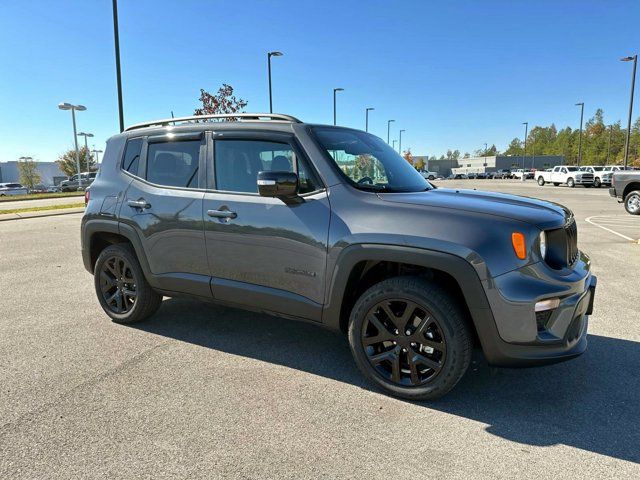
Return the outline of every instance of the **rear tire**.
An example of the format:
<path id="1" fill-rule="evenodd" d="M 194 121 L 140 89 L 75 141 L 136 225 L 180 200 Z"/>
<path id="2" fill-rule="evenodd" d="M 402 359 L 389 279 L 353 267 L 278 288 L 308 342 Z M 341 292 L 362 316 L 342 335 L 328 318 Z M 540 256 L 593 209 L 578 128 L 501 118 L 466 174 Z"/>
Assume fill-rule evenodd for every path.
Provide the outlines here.
<path id="1" fill-rule="evenodd" d="M 541 175 L 538 179 L 538 184 L 539 186 L 543 186 L 545 185 L 545 181 L 543 177 Z"/>
<path id="2" fill-rule="evenodd" d="M 600 179 L 596 177 L 594 181 L 593 186 L 596 188 L 600 188 L 601 186 L 601 181 Z"/>
<path id="3" fill-rule="evenodd" d="M 569 178 L 567 181 L 567 186 L 570 188 L 574 188 L 575 186 L 575 182 L 573 178 Z"/>
<path id="4" fill-rule="evenodd" d="M 153 290 L 147 281 L 133 249 L 129 244 L 124 243 L 109 246 L 100 253 L 94 268 L 94 285 L 98 299 L 104 311 L 115 323 L 128 324 L 143 321 L 155 313 L 160 306 L 163 297 Z"/>
<path id="5" fill-rule="evenodd" d="M 640 215 L 640 190 L 636 190 L 638 191 L 633 191 L 626 195 L 624 203 L 625 204 L 625 208 L 628 213 L 632 215 Z"/>
<path id="6" fill-rule="evenodd" d="M 357 366 L 368 380 L 392 395 L 413 400 L 432 400 L 445 394 L 457 384 L 469 366 L 472 350 L 472 337 L 457 300 L 440 287 L 419 277 L 396 277 L 378 283 L 362 294 L 352 309 L 349 322 L 348 339 Z"/>

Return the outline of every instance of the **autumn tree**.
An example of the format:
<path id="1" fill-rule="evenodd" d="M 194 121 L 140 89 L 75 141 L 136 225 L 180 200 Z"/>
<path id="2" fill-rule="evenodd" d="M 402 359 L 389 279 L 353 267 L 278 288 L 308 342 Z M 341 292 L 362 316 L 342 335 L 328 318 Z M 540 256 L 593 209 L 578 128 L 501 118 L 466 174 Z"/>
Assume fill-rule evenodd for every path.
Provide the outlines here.
<path id="1" fill-rule="evenodd" d="M 61 171 L 66 175 L 70 177 L 78 173 L 77 171 L 76 152 L 74 148 L 61 154 L 56 162 Z M 96 164 L 94 156 L 84 147 L 79 149 L 79 151 L 81 172 L 96 171 Z"/>
<path id="2" fill-rule="evenodd" d="M 419 157 L 416 161 L 415 159 L 414 167 L 417 169 L 415 170 L 421 171 L 425 169 L 425 162 L 423 158 L 424 157 Z"/>
<path id="3" fill-rule="evenodd" d="M 413 155 L 412 154 L 409 148 L 403 154 L 402 156 L 409 164 L 414 165 Z"/>
<path id="4" fill-rule="evenodd" d="M 249 102 L 238 98 L 233 94 L 234 90 L 233 87 L 227 84 L 223 84 L 215 94 L 212 94 L 203 89 L 200 90 L 201 94 L 199 100 L 202 104 L 202 108 L 196 108 L 193 115 L 206 115 L 231 114 L 244 111 L 243 110 Z"/>
<path id="5" fill-rule="evenodd" d="M 23 159 L 19 160 L 17 166 L 19 174 L 19 179 L 21 184 L 31 189 L 37 184 L 41 182 L 41 177 L 38 171 L 36 162 L 32 159 Z"/>

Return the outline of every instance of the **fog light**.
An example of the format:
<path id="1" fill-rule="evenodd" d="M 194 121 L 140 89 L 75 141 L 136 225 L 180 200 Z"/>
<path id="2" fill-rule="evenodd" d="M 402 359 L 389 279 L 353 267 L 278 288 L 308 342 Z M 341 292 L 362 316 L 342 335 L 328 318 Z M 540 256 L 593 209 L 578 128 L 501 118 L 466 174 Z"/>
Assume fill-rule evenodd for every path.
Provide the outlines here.
<path id="1" fill-rule="evenodd" d="M 558 307 L 560 302 L 560 298 L 551 298 L 553 299 L 548 299 L 540 301 L 535 304 L 535 312 L 540 312 L 554 309 Z"/>

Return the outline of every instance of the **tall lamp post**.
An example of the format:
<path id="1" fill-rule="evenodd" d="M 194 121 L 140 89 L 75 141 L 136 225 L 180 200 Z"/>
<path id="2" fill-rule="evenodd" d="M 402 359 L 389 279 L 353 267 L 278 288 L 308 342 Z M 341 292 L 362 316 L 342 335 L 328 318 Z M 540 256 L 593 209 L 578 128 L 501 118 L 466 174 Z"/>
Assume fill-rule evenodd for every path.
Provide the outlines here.
<path id="1" fill-rule="evenodd" d="M 579 148 L 577 162 L 577 166 L 579 167 L 581 163 L 581 146 L 582 140 L 583 120 L 584 106 L 584 102 L 580 102 L 575 104 L 575 106 L 580 106 L 581 108 L 580 124 L 579 143 Z"/>
<path id="2" fill-rule="evenodd" d="M 389 145 L 390 141 L 390 124 L 393 122 L 395 122 L 395 120 L 388 120 L 388 129 L 387 142 Z"/>
<path id="3" fill-rule="evenodd" d="M 73 129 L 77 168 L 78 179 L 79 185 L 79 189 L 81 189 L 81 182 L 82 184 L 80 165 L 80 159 L 78 146 L 76 126 L 75 111 L 85 111 L 86 107 L 82 105 L 74 105 L 66 102 L 58 104 L 58 108 L 62 110 L 71 110 L 72 114 Z"/>
<path id="4" fill-rule="evenodd" d="M 118 98 L 119 120 L 120 132 L 124 131 L 123 103 L 122 94 L 121 69 L 119 39 L 118 17 L 117 6 L 117 0 L 112 0 L 113 17 L 114 35 L 115 56 L 116 66 L 116 74 Z"/>
<path id="5" fill-rule="evenodd" d="M 609 164 L 610 158 L 611 147 L 612 133 L 613 125 L 610 125 L 609 128 L 608 144 L 606 162 L 605 160 L 605 165 Z"/>
<path id="6" fill-rule="evenodd" d="M 282 52 L 276 51 L 270 51 L 272 52 L 268 52 L 268 75 L 269 97 L 269 112 L 273 114 L 272 97 L 272 87 L 271 66 L 271 57 L 275 56 L 276 57 L 281 56 L 284 54 Z"/>
<path id="7" fill-rule="evenodd" d="M 342 88 L 334 88 L 333 91 L 333 125 L 337 125 L 336 103 L 336 96 L 337 92 L 344 91 L 344 89 Z"/>
<path id="8" fill-rule="evenodd" d="M 630 136 L 632 116 L 634 93 L 635 79 L 636 75 L 637 63 L 637 53 L 636 55 L 623 58 L 620 60 L 626 62 L 633 61 L 632 78 L 630 95 L 630 99 L 628 121 L 628 125 L 625 144 L 624 167 L 626 171 L 628 161 L 630 142 Z"/>
<path id="9" fill-rule="evenodd" d="M 395 151 L 395 145 L 397 141 L 395 138 L 393 141 L 392 139 L 392 147 Z"/>
<path id="10" fill-rule="evenodd" d="M 484 146 L 485 146 L 484 153 L 484 159 L 483 164 L 485 172 L 486 172 L 487 162 L 486 157 L 487 159 L 487 153 L 488 145 L 485 141 Z"/>
<path id="11" fill-rule="evenodd" d="M 90 153 L 88 147 L 88 140 L 86 139 L 91 138 L 95 136 L 91 133 L 80 132 L 76 135 L 81 136 L 83 136 L 85 140 L 85 153 L 86 157 L 85 157 L 87 172 L 89 169 L 89 165 Z"/>
<path id="12" fill-rule="evenodd" d="M 522 177 L 521 181 L 525 182 L 525 165 L 526 149 L 527 145 L 528 129 L 528 122 L 524 122 L 521 124 L 525 125 L 525 129 L 524 146 L 522 162 Z"/>
<path id="13" fill-rule="evenodd" d="M 94 149 L 91 150 L 91 154 L 92 152 L 96 157 L 96 162 L 99 167 L 99 154 L 104 152 L 102 151 L 104 150 L 96 150 L 94 145 Z"/>
<path id="14" fill-rule="evenodd" d="M 401 156 L 402 154 L 402 133 L 406 131 L 405 129 L 401 129 L 400 131 L 399 129 L 399 152 Z"/>
<path id="15" fill-rule="evenodd" d="M 376 109 L 372 107 L 368 107 L 367 106 L 366 111 L 365 131 L 368 132 L 368 125 L 369 111 L 375 110 Z"/>

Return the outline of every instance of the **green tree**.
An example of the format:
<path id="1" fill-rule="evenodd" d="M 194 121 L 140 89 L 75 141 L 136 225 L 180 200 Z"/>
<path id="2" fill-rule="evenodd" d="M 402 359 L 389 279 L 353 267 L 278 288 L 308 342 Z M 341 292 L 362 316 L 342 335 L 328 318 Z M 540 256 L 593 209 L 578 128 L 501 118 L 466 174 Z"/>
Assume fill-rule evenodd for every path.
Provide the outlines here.
<path id="1" fill-rule="evenodd" d="M 77 172 L 76 153 L 74 148 L 61 154 L 56 162 L 63 173 L 69 177 L 78 173 Z M 94 171 L 96 170 L 96 165 L 94 156 L 84 147 L 79 149 L 79 151 L 81 172 Z"/>
<path id="2" fill-rule="evenodd" d="M 523 149 L 523 144 L 518 138 L 514 138 L 510 143 L 506 150 L 505 150 L 504 154 L 509 156 L 522 155 L 524 150 Z"/>
<path id="3" fill-rule="evenodd" d="M 22 160 L 19 160 L 17 166 L 19 174 L 19 179 L 21 184 L 31 189 L 37 184 L 41 182 L 41 177 L 37 169 L 37 165 L 35 161 L 31 159 L 26 159 Z"/>

